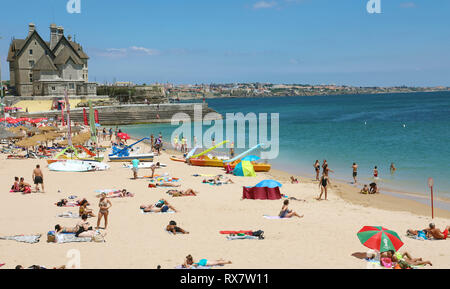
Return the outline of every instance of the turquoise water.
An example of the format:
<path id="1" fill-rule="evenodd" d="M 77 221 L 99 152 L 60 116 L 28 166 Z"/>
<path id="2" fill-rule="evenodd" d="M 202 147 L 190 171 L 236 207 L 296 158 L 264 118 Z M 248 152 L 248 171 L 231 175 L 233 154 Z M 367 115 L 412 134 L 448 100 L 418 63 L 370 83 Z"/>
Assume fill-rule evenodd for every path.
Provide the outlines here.
<path id="1" fill-rule="evenodd" d="M 436 195 L 443 197 L 450 197 L 450 150 L 449 146 L 450 136 L 450 92 L 430 93 L 359 95 L 267 98 L 209 99 L 208 105 L 223 114 L 229 112 L 235 113 L 262 112 L 280 114 L 280 152 L 277 158 L 269 161 L 275 168 L 287 170 L 294 174 L 313 175 L 312 165 L 316 159 L 328 161 L 330 168 L 334 171 L 332 177 L 351 182 L 352 163 L 357 162 L 359 166 L 359 182 L 370 183 L 374 165 L 378 166 L 381 188 L 424 194 L 428 193 L 427 178 L 434 177 Z M 123 127 L 123 130 L 135 136 L 147 136 L 151 133 L 157 135 L 160 131 L 168 142 L 174 128 L 169 124 L 162 125 L 138 125 Z M 391 162 L 395 163 L 398 171 L 392 176 L 389 170 Z"/>

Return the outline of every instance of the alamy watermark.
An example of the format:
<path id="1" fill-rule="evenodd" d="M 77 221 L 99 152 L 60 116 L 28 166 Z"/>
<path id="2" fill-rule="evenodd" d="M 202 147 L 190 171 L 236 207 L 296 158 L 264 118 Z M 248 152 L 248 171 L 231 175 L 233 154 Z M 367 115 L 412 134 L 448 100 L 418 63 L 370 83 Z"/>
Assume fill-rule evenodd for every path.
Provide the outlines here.
<path id="1" fill-rule="evenodd" d="M 206 114 L 203 118 L 202 105 L 195 104 L 194 107 L 194 120 L 187 113 L 178 113 L 174 114 L 171 120 L 172 125 L 180 126 L 174 130 L 171 137 L 172 146 L 174 146 L 173 139 L 182 135 L 187 141 L 189 147 L 208 148 L 221 143 L 225 140 L 230 141 L 224 146 L 227 148 L 252 148 L 259 144 L 262 148 L 261 155 L 261 159 L 276 159 L 279 153 L 279 113 L 257 113 L 250 112 L 245 115 L 242 113 L 226 113 L 224 120 L 220 114 L 214 112 Z M 203 126 L 210 126 L 204 133 Z M 270 119 L 270 132 L 268 126 L 269 117 Z M 190 144 L 192 139 L 194 139 L 194 143 Z M 235 127 L 236 129 L 236 140 L 235 137 Z M 248 146 L 245 145 L 248 139 Z M 192 123 L 194 132 L 192 132 Z"/>
<path id="2" fill-rule="evenodd" d="M 81 12 L 81 0 L 68 0 L 67 4 L 66 5 L 66 9 L 68 13 L 73 14 L 75 13 L 80 14 Z"/>
<path id="3" fill-rule="evenodd" d="M 371 14 L 380 14 L 381 12 L 381 0 L 368 0 L 366 8 L 368 13 Z"/>

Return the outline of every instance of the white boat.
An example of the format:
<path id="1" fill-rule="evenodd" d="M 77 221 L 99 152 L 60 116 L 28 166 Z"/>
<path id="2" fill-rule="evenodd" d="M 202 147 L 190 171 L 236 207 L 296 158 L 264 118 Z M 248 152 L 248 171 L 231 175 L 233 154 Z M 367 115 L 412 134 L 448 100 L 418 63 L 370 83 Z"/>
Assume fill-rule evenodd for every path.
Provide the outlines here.
<path id="1" fill-rule="evenodd" d="M 106 170 L 110 168 L 110 166 L 106 164 L 98 162 L 90 161 L 68 160 L 64 160 L 66 161 L 59 161 L 48 165 L 49 170 L 53 171 L 66 172 L 84 172 L 102 170 Z"/>

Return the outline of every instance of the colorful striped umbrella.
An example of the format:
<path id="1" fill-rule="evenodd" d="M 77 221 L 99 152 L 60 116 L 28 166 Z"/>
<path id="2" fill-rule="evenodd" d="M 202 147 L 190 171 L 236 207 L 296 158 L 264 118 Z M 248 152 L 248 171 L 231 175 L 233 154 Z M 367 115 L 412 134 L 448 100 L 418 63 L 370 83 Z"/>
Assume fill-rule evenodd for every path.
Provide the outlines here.
<path id="1" fill-rule="evenodd" d="M 396 251 L 404 245 L 397 233 L 393 231 L 380 226 L 364 226 L 357 234 L 358 238 L 363 245 L 371 249 L 376 250 L 380 252 L 385 252 L 391 250 Z"/>

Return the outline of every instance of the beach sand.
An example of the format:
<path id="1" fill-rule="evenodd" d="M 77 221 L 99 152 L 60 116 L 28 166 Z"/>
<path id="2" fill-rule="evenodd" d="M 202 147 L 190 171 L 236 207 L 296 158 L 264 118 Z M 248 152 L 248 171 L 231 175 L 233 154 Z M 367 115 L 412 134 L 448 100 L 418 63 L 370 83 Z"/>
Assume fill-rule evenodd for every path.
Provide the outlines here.
<path id="1" fill-rule="evenodd" d="M 181 264 L 189 253 L 197 260 L 204 258 L 211 260 L 223 258 L 234 263 L 223 268 L 267 268 L 271 269 L 304 268 L 367 268 L 367 262 L 350 256 L 355 252 L 365 252 L 369 250 L 361 244 L 356 234 L 364 225 L 381 225 L 398 232 L 405 244 L 400 251 L 406 250 L 414 257 L 421 257 L 432 262 L 434 268 L 450 268 L 450 241 L 417 241 L 404 236 L 408 228 L 421 229 L 426 227 L 431 220 L 429 207 L 418 203 L 383 195 L 360 195 L 354 186 L 333 182 L 328 201 L 315 201 L 319 191 L 317 183 L 309 179 L 300 177 L 300 184 L 289 184 L 288 174 L 274 170 L 269 173 L 258 173 L 255 178 L 231 177 L 235 184 L 216 186 L 202 183 L 203 177 L 194 177 L 193 174 L 225 174 L 221 168 L 194 167 L 168 159 L 173 153 L 169 151 L 154 159 L 169 166 L 157 170 L 158 174 L 167 173 L 171 176 L 180 178 L 181 189 L 191 188 L 201 193 L 197 196 L 173 198 L 166 194 L 167 188 L 148 188 L 148 179 L 131 180 L 132 170 L 122 168 L 122 163 L 111 163 L 111 169 L 103 172 L 73 173 L 49 172 L 45 160 L 7 160 L 1 155 L 0 175 L 3 191 L 0 195 L 0 236 L 41 233 L 41 241 L 36 244 L 29 244 L 0 240 L 0 263 L 7 263 L 1 268 L 13 268 L 19 264 L 26 266 L 36 264 L 48 267 L 63 265 L 69 260 L 67 253 L 72 249 L 80 250 L 81 268 L 156 268 L 159 264 L 164 269 L 169 269 Z M 59 208 L 54 203 L 71 195 L 88 199 L 96 215 L 98 206 L 95 189 L 125 189 L 136 194 L 134 198 L 111 199 L 110 219 L 105 243 L 80 243 L 58 244 L 46 242 L 46 233 L 57 225 L 74 226 L 78 219 L 57 218 L 57 214 L 69 211 L 77 212 L 79 208 Z M 283 201 L 241 200 L 243 186 L 253 185 L 262 180 L 275 178 L 283 183 L 282 193 L 305 201 L 290 201 L 290 209 L 306 216 L 300 219 L 267 220 L 262 215 L 278 215 Z M 37 163 L 43 168 L 46 193 L 27 195 L 8 193 L 14 177 L 24 176 L 26 182 L 31 183 L 31 173 Z M 154 203 L 163 197 L 181 212 L 174 214 L 141 214 L 139 205 Z M 218 232 L 222 230 L 264 230 L 265 240 L 228 240 Z M 174 220 L 191 234 L 172 236 L 164 230 L 170 220 Z M 436 209 L 434 223 L 441 229 L 450 224 L 449 212 Z M 152 171 L 140 169 L 139 176 L 150 175 Z M 90 218 L 89 222 L 95 227 L 97 218 Z"/>

